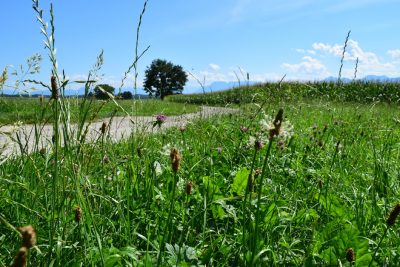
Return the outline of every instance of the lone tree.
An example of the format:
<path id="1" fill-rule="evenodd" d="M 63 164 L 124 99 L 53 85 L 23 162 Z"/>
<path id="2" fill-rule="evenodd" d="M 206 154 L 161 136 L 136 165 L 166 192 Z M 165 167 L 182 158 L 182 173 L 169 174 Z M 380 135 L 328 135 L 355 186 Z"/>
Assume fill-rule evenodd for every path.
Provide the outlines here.
<path id="1" fill-rule="evenodd" d="M 105 84 L 98 84 L 100 85 L 96 85 L 96 86 L 94 89 L 94 96 L 98 99 L 109 99 L 109 95 L 106 92 L 107 92 L 112 95 L 114 95 L 115 88 L 109 85 Z M 104 92 L 101 90 L 102 88 L 105 92 Z M 101 88 L 100 90 L 100 86 Z"/>
<path id="2" fill-rule="evenodd" d="M 125 91 L 121 93 L 120 96 L 122 99 L 126 100 L 133 99 L 133 94 L 129 91 Z"/>
<path id="3" fill-rule="evenodd" d="M 156 59 L 151 64 L 145 71 L 144 90 L 152 96 L 160 97 L 163 100 L 165 96 L 176 94 L 181 94 L 184 86 L 187 81 L 187 75 L 181 66 L 172 64 L 171 62 L 167 62 L 166 60 Z"/>

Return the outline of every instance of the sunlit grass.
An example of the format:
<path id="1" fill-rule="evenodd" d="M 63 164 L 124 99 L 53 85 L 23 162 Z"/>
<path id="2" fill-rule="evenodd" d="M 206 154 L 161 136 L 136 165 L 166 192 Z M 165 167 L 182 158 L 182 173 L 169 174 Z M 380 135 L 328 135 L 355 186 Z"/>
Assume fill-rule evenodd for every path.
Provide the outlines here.
<path id="1" fill-rule="evenodd" d="M 102 107 L 94 119 L 99 119 L 114 116 L 126 116 L 127 114 L 134 116 L 153 116 L 160 113 L 167 115 L 178 115 L 186 113 L 190 113 L 199 111 L 199 107 L 191 104 L 177 104 L 164 101 L 148 99 L 150 100 L 117 100 L 117 102 L 123 109 L 117 106 L 112 102 L 106 102 L 99 100 L 94 100 L 93 104 L 89 112 L 94 113 L 101 105 Z M 0 124 L 11 124 L 17 121 L 20 121 L 24 123 L 33 123 L 39 120 L 50 122 L 54 120 L 50 108 L 48 107 L 49 99 L 33 98 L 25 98 L 19 97 L 15 98 L 5 97 L 0 97 Z M 74 122 L 78 121 L 78 116 L 80 112 L 80 104 L 83 100 L 79 98 L 70 98 L 65 100 L 70 107 L 71 117 L 71 121 Z M 127 113 L 123 112 L 124 109 Z"/>
<path id="2" fill-rule="evenodd" d="M 76 264 L 97 265 L 134 265 L 156 264 L 161 244 L 165 244 L 159 266 L 171 265 L 202 264 L 217 266 L 238 266 L 249 265 L 252 259 L 256 265 L 309 265 L 346 264 L 346 252 L 349 247 L 355 251 L 357 267 L 368 265 L 376 249 L 375 263 L 379 265 L 386 260 L 391 263 L 399 262 L 400 254 L 396 253 L 399 236 L 396 223 L 386 232 L 386 218 L 400 197 L 400 170 L 397 163 L 400 159 L 400 112 L 396 107 L 384 105 L 346 104 L 316 101 L 268 103 L 260 113 L 258 105 L 248 104 L 240 114 L 214 117 L 206 121 L 195 121 L 183 129 L 172 129 L 160 134 L 135 136 L 117 145 L 106 142 L 85 145 L 77 155 L 74 151 L 61 151 L 63 163 L 59 165 L 59 175 L 66 178 L 57 188 L 57 206 L 53 207 L 48 198 L 51 194 L 52 152 L 23 156 L 0 166 L 0 216 L 14 226 L 31 224 L 38 230 L 38 246 L 42 254 L 31 250 L 31 264 L 39 265 L 53 261 L 67 266 Z M 290 120 L 293 127 L 293 137 L 285 140 L 273 139 L 264 175 L 260 173 L 268 147 L 268 135 L 260 121 L 267 115 L 273 118 L 279 108 L 284 108 L 284 121 Z M 0 227 L 0 262 L 8 264 L 19 245 L 18 237 L 3 223 Z M 49 212 L 56 209 L 56 223 L 55 236 L 60 242 L 52 251 L 49 246 Z M 175 147 L 182 157 L 178 173 L 174 173 L 169 152 Z M 251 137 L 255 137 L 265 143 L 261 150 L 256 150 Z M 74 220 L 77 207 L 83 210 L 80 223 Z M 187 186 L 190 182 L 192 190 L 187 195 Z M 250 173 L 253 186 L 248 187 Z M 242 202 L 247 191 L 247 202 Z M 382 244 L 378 244 L 385 232 Z"/>
<path id="3" fill-rule="evenodd" d="M 239 87 L 223 91 L 204 94 L 177 95 L 169 96 L 167 100 L 179 103 L 184 103 L 218 105 L 253 103 L 261 103 L 267 101 L 287 101 L 305 99 L 303 100 L 316 99 L 327 101 L 352 102 L 359 103 L 375 103 L 379 102 L 383 103 L 400 104 L 400 83 L 368 82 L 357 81 L 355 82 L 338 84 L 331 82 L 309 82 L 305 83 L 295 82 L 288 82 L 276 83 L 272 82 L 266 83 L 261 83 L 256 85 Z"/>

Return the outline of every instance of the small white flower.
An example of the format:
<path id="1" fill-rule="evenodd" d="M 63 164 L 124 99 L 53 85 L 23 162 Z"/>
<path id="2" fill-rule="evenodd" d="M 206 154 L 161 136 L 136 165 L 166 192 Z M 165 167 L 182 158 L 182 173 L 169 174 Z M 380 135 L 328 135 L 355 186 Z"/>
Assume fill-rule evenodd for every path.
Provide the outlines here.
<path id="1" fill-rule="evenodd" d="M 164 145 L 161 150 L 161 154 L 165 156 L 170 156 L 171 151 L 173 147 L 172 148 L 171 144 L 167 143 L 169 144 Z"/>
<path id="2" fill-rule="evenodd" d="M 289 120 L 283 120 L 281 124 L 277 137 L 281 139 L 291 139 L 289 138 L 293 135 L 294 129 L 293 131 L 293 126 L 290 122 Z M 265 115 L 263 119 L 260 122 L 261 127 L 264 131 L 269 133 L 270 131 L 275 129 L 274 120 L 269 115 Z"/>
<path id="3" fill-rule="evenodd" d="M 184 188 L 186 184 L 186 182 L 183 178 L 179 177 L 179 179 L 176 186 L 178 187 L 176 188 Z"/>
<path id="4" fill-rule="evenodd" d="M 260 121 L 260 125 L 262 130 L 269 131 L 269 130 L 274 128 L 273 119 L 268 115 L 264 115 L 264 118 Z"/>
<path id="5" fill-rule="evenodd" d="M 264 144 L 268 143 L 268 139 L 266 135 L 265 134 L 263 135 L 260 134 L 256 136 L 249 136 L 249 140 L 247 144 L 247 148 L 254 148 L 256 146 L 256 142 L 258 141 L 260 146 L 262 147 Z"/>
<path id="6" fill-rule="evenodd" d="M 157 161 L 155 161 L 153 165 L 155 172 L 156 176 L 160 176 L 163 172 L 161 164 Z"/>

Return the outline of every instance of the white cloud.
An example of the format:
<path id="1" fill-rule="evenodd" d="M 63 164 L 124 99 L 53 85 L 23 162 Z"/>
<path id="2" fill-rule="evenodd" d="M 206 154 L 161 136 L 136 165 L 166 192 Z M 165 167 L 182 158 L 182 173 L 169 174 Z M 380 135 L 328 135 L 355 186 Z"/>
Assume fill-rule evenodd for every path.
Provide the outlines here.
<path id="1" fill-rule="evenodd" d="M 357 70 L 359 78 L 366 75 L 381 75 L 396 76 L 400 75 L 400 70 L 397 62 L 384 62 L 374 53 L 370 51 L 364 51 L 360 46 L 358 42 L 350 39 L 347 44 L 346 51 L 344 56 L 344 60 L 354 62 L 351 66 L 344 69 L 343 72 L 344 76 L 350 77 L 354 74 L 355 62 L 358 58 L 358 65 Z M 318 51 L 322 51 L 341 59 L 343 50 L 343 45 L 339 45 L 337 44 L 333 45 L 320 43 L 313 43 L 313 48 Z M 400 56 L 400 50 L 391 50 L 387 52 L 393 57 Z"/>
<path id="2" fill-rule="evenodd" d="M 400 58 L 400 49 L 393 49 L 395 50 L 390 50 L 386 52 L 392 57 L 395 58 Z"/>
<path id="3" fill-rule="evenodd" d="M 210 63 L 209 66 L 213 71 L 219 71 L 221 68 L 219 65 L 212 63 Z"/>
<path id="4" fill-rule="evenodd" d="M 317 59 L 310 56 L 304 56 L 301 62 L 297 64 L 294 64 L 284 63 L 281 67 L 289 72 L 290 72 L 288 76 L 292 76 L 293 74 L 302 76 L 305 79 L 314 79 L 321 78 L 325 77 L 329 75 L 329 72 L 326 66 L 321 62 Z"/>
<path id="5" fill-rule="evenodd" d="M 303 49 L 299 48 L 295 49 L 296 52 L 303 54 L 308 54 L 315 55 L 316 53 L 316 51 L 310 49 L 308 50 Z"/>
<path id="6" fill-rule="evenodd" d="M 342 55 L 343 47 L 342 45 L 333 45 L 321 43 L 314 43 L 312 46 L 314 50 L 327 52 L 327 53 L 331 54 L 335 56 L 340 56 Z"/>
<path id="7" fill-rule="evenodd" d="M 358 57 L 359 63 L 370 64 L 379 64 L 379 60 L 378 56 L 374 53 L 365 51 L 359 46 L 358 42 L 350 39 L 347 44 L 346 51 L 344 56 L 344 60 L 349 61 L 355 61 Z M 334 56 L 338 57 L 342 57 L 344 45 L 337 44 L 333 45 L 321 43 L 315 43 L 311 46 L 318 51 L 323 51 Z"/>

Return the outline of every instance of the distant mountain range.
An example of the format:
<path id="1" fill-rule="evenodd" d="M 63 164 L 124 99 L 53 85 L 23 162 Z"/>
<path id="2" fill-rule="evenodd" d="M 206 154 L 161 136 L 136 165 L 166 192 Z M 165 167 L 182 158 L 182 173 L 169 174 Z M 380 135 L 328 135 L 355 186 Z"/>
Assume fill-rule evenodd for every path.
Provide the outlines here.
<path id="1" fill-rule="evenodd" d="M 400 82 L 400 77 L 396 77 L 392 78 L 382 75 L 381 76 L 375 75 L 368 75 L 360 79 L 356 79 L 356 81 L 373 82 Z M 323 81 L 331 82 L 335 82 L 339 79 L 336 77 L 331 76 L 329 77 L 324 79 Z M 353 81 L 353 79 L 345 78 L 341 78 L 341 81 L 346 83 L 349 82 Z"/>

